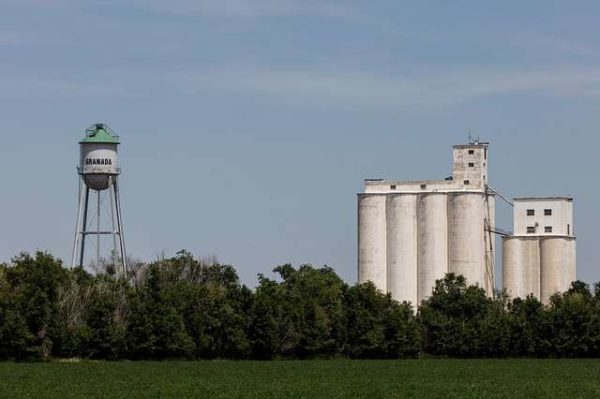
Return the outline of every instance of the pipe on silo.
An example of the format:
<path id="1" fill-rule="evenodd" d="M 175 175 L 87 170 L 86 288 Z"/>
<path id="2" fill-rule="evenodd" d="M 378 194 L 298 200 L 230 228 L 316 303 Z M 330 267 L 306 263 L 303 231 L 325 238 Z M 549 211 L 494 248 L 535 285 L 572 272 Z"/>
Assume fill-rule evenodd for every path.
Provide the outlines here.
<path id="1" fill-rule="evenodd" d="M 379 290 L 386 292 L 387 288 L 386 276 L 387 270 L 387 265 L 386 242 L 387 238 L 386 217 L 386 194 L 358 194 L 358 269 L 359 283 L 364 283 L 371 280 Z"/>
<path id="2" fill-rule="evenodd" d="M 494 194 L 487 194 L 486 197 L 487 202 L 486 202 L 484 210 L 488 229 L 485 233 L 485 258 L 486 264 L 484 280 L 484 288 L 487 294 L 491 296 L 496 286 L 496 272 L 495 268 L 496 264 L 496 255 L 497 251 L 496 246 L 496 236 L 494 232 L 496 225 L 496 209 L 495 211 L 496 200 Z"/>
<path id="3" fill-rule="evenodd" d="M 467 193 L 452 193 L 448 195 L 448 271 L 463 276 L 467 279 L 467 284 L 472 285 L 476 284 L 485 289 L 486 264 L 485 249 L 485 224 L 486 212 L 485 193 L 465 192 Z"/>
<path id="4" fill-rule="evenodd" d="M 568 237 L 549 237 L 540 239 L 541 259 L 541 301 L 546 304 L 548 303 L 550 298 L 554 293 L 566 291 L 570 286 L 574 268 L 574 256 L 573 251 L 572 238 Z"/>
<path id="5" fill-rule="evenodd" d="M 570 264 L 570 273 L 571 271 L 570 281 L 575 281 L 577 280 L 576 273 L 576 239 L 572 238 L 570 241 L 571 246 L 570 251 L 570 256 L 569 260 Z"/>
<path id="6" fill-rule="evenodd" d="M 423 299 L 425 299 L 430 296 L 435 285 L 435 281 L 444 277 L 448 270 L 448 254 L 447 195 L 443 193 L 425 193 L 419 195 L 417 207 L 418 249 L 418 285 L 417 300 L 419 305 Z"/>
<path id="7" fill-rule="evenodd" d="M 389 194 L 387 202 L 387 289 L 395 300 L 412 302 L 413 306 L 417 306 L 417 194 Z"/>

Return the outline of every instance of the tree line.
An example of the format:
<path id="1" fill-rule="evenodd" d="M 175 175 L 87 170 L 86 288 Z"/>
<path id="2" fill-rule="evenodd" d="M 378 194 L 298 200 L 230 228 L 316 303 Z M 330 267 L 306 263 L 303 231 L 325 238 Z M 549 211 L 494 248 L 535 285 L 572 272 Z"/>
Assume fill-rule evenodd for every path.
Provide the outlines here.
<path id="1" fill-rule="evenodd" d="M 417 310 L 409 303 L 399 303 L 370 284 L 347 285 L 331 268 L 306 265 L 295 268 L 288 264 L 276 267 L 274 280 L 259 274 L 257 288 L 252 290 L 241 284 L 234 267 L 197 259 L 182 250 L 176 256 L 142 265 L 125 278 L 117 276 L 109 265 L 104 272 L 91 274 L 82 269 L 67 269 L 49 253 L 22 254 L 0 267 L 0 360 L 43 360 L 55 358 L 126 359 L 301 359 L 338 357 L 391 359 L 430 356 L 457 357 L 600 357 L 600 287 L 597 283 L 592 289 L 581 281 L 574 282 L 568 291 L 555 294 L 547 306 L 532 297 L 512 299 L 502 292 L 490 299 L 480 287 L 467 284 L 463 277 L 450 274 L 437 281 L 431 295 Z"/>

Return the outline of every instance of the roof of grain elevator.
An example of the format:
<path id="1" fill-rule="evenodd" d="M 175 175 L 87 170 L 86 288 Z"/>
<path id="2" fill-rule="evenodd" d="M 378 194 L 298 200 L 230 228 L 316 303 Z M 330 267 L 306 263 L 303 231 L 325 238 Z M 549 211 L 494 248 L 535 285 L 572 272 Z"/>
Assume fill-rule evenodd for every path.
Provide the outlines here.
<path id="1" fill-rule="evenodd" d="M 542 200 L 545 201 L 549 200 L 566 201 L 573 201 L 573 197 L 565 196 L 551 196 L 547 197 L 517 197 L 512 199 L 515 201 L 538 201 Z"/>

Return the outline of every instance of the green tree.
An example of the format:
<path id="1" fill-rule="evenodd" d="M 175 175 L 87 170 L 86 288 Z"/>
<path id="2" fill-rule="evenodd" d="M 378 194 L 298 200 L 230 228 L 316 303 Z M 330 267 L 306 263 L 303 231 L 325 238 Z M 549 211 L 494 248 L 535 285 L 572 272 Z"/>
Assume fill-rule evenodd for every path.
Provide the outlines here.
<path id="1" fill-rule="evenodd" d="M 67 280 L 67 271 L 63 269 L 60 261 L 46 253 L 38 251 L 33 257 L 28 254 L 23 253 L 13 259 L 10 267 L 5 268 L 6 281 L 12 293 L 12 301 L 15 311 L 19 313 L 19 317 L 15 316 L 10 319 L 20 325 L 21 318 L 25 321 L 29 333 L 34 337 L 28 348 L 28 352 L 32 357 L 45 359 L 51 356 L 54 343 L 60 340 L 61 332 L 61 324 L 58 317 L 58 299 L 60 286 Z"/>
<path id="2" fill-rule="evenodd" d="M 351 287 L 347 290 L 344 296 L 345 322 L 345 334 L 344 353 L 348 356 L 354 358 L 394 358 L 413 357 L 419 354 L 421 347 L 421 337 L 420 328 L 410 304 L 393 301 L 390 296 L 382 293 L 370 282 L 364 284 Z"/>
<path id="3" fill-rule="evenodd" d="M 189 357 L 194 353 L 195 345 L 187 333 L 181 316 L 172 305 L 163 299 L 163 290 L 159 266 L 155 264 L 148 268 L 146 279 L 142 285 L 130 298 L 130 309 L 127 332 L 127 349 L 129 356 L 136 359 L 151 358 L 158 359 L 184 357 Z"/>
<path id="4" fill-rule="evenodd" d="M 503 300 L 499 303 L 488 297 L 483 289 L 477 286 L 467 286 L 465 277 L 449 273 L 443 279 L 437 280 L 432 295 L 424 301 L 419 309 L 419 317 L 423 329 L 424 349 L 427 354 L 460 357 L 507 356 L 510 348 L 509 329 L 506 323 L 507 318 L 503 306 Z"/>

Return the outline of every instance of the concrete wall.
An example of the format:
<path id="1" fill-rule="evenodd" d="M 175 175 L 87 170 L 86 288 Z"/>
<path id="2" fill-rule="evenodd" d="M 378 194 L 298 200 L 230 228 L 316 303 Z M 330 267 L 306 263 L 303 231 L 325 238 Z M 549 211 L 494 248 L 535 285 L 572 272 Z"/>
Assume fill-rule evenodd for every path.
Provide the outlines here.
<path id="1" fill-rule="evenodd" d="M 417 194 L 392 194 L 387 197 L 387 291 L 391 293 L 392 297 L 399 301 L 408 301 L 416 305 L 417 301 L 417 198 Z"/>
<path id="2" fill-rule="evenodd" d="M 453 146 L 453 178 L 455 182 L 464 184 L 468 181 L 467 185 L 475 189 L 483 190 L 487 182 L 487 169 L 488 146 L 485 144 L 470 144 L 466 145 L 457 145 Z"/>
<path id="3" fill-rule="evenodd" d="M 514 235 L 557 235 L 574 236 L 573 216 L 572 205 L 572 199 L 564 197 L 558 197 L 554 198 L 518 198 L 514 200 Z M 527 227 L 535 227 L 535 233 L 528 233 Z M 549 232 L 544 231 L 546 227 L 551 227 L 553 231 Z M 532 210 L 535 215 L 527 215 L 528 210 Z M 545 215 L 545 210 L 550 210 L 552 215 Z"/>
<path id="4" fill-rule="evenodd" d="M 451 180 L 431 180 L 413 181 L 405 182 L 385 180 L 367 180 L 365 183 L 365 193 L 406 193 L 412 193 L 414 194 L 432 192 L 450 192 L 465 189 L 463 183 L 459 184 Z"/>

